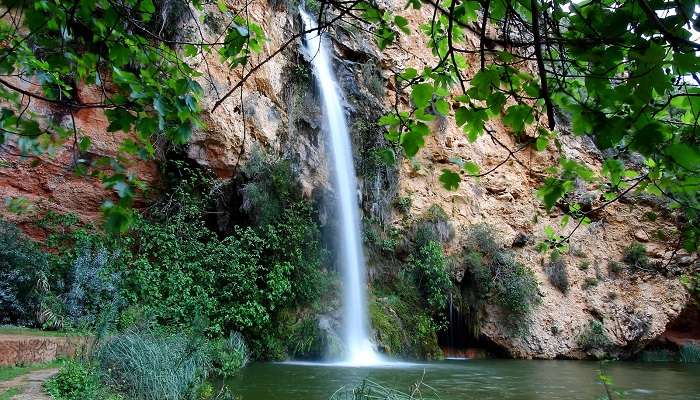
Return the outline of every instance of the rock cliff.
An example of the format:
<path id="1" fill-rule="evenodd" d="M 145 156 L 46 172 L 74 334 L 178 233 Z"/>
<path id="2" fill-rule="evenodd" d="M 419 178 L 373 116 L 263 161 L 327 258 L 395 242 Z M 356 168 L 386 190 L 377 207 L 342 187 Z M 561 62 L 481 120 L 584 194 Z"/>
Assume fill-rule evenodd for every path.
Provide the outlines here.
<path id="1" fill-rule="evenodd" d="M 365 216 L 379 220 L 386 226 L 404 230 L 407 219 L 391 206 L 398 197 L 411 198 L 410 215 L 420 216 L 435 204 L 445 210 L 457 234 L 444 245 L 448 253 L 457 254 L 464 239 L 461 228 L 486 223 L 495 229 L 503 247 L 513 247 L 517 258 L 535 273 L 540 283 L 541 302 L 530 316 L 529 331 L 515 336 L 505 328 L 499 309 L 487 306 L 480 325 L 481 334 L 514 356 L 527 358 L 586 357 L 579 339 L 596 320 L 621 356 L 630 355 L 661 335 L 687 305 L 689 297 L 678 277 L 689 261 L 687 254 L 674 254 L 674 243 L 658 234 L 673 226 L 674 214 L 658 202 L 631 195 L 595 214 L 591 224 L 576 231 L 570 238 L 569 252 L 563 255 L 571 286 L 565 294 L 550 284 L 544 270 L 546 255 L 536 250 L 535 244 L 544 239 L 545 226 L 561 227 L 562 210 L 546 211 L 535 194 L 548 168 L 563 154 L 599 171 L 603 157 L 587 137 L 575 137 L 564 129 L 559 130 L 561 151 L 553 146 L 539 153 L 529 146 L 511 156 L 506 149 L 520 146 L 512 134 L 498 122 L 490 125 L 495 140 L 485 135 L 472 144 L 451 119 L 436 118 L 425 148 L 413 160 L 401 159 L 398 167 L 386 166 L 376 160 L 373 150 L 384 145 L 383 130 L 373 122 L 396 102 L 407 104 L 407 93 L 395 93 L 391 72 L 410 66 L 421 67 L 434 61 L 420 32 L 402 36 L 398 44 L 381 53 L 375 46 L 371 37 L 358 26 L 340 23 L 329 31 L 335 55 L 335 68 L 344 89 L 355 149 Z M 268 38 L 264 52 L 253 57 L 247 69 L 230 70 L 215 54 L 194 57 L 188 61 L 202 73 L 200 82 L 205 91 L 203 110 L 211 110 L 217 100 L 247 74 L 246 82 L 213 112 L 205 111 L 206 128 L 196 133 L 184 150 L 189 158 L 214 170 L 221 179 L 232 178 L 257 146 L 294 162 L 306 195 L 328 193 L 318 94 L 309 67 L 298 51 L 299 41 L 292 36 L 301 29 L 296 5 L 272 0 L 252 2 L 248 8 L 249 16 L 262 25 Z M 108 195 L 97 182 L 71 174 L 72 147 L 59 150 L 58 155 L 36 166 L 13 155 L 13 148 L 0 154 L 0 196 L 22 196 L 34 203 L 39 211 L 47 209 L 77 213 L 84 221 L 98 219 L 101 201 Z M 98 110 L 86 110 L 75 115 L 78 128 L 90 134 L 96 154 L 113 154 L 117 141 L 106 129 L 104 117 Z M 180 35 L 211 40 L 220 36 L 229 21 L 219 20 L 208 6 L 181 21 Z M 456 192 L 445 191 L 437 179 L 453 158 L 474 161 L 484 172 L 502 163 L 494 172 L 478 179 L 465 179 Z M 644 243 L 652 263 L 660 266 L 661 271 L 637 274 L 608 270 L 623 258 L 623 250 L 635 241 Z M 422 11 L 404 11 L 404 1 L 386 0 L 382 5 L 406 16 L 414 27 L 431 18 Z M 133 169 L 148 182 L 156 179 L 155 166 L 136 162 Z M 602 204 L 595 187 L 580 186 L 580 195 L 593 194 L 590 200 L 593 207 Z M 54 112 L 37 101 L 29 107 L 45 114 Z M 478 37 L 468 35 L 466 45 L 478 49 Z M 30 215 L 11 217 L 24 224 L 34 218 Z M 475 62 L 463 73 L 472 75 L 479 68 Z M 566 235 L 573 227 L 556 228 Z M 90 87 L 84 87 L 84 96 L 90 96 Z M 282 45 L 284 49 L 267 61 Z"/>

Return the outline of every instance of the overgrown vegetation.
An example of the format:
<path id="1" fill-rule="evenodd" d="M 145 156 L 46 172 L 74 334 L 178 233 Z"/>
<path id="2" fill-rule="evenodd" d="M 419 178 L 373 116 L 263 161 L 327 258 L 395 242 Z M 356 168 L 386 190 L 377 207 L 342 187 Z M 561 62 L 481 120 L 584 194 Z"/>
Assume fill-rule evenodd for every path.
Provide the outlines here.
<path id="1" fill-rule="evenodd" d="M 463 284 L 462 293 L 463 297 L 471 303 L 474 308 L 480 308 L 484 301 L 497 305 L 507 314 L 507 318 L 519 325 L 517 328 L 524 328 L 523 324 L 527 324 L 527 316 L 539 302 L 538 283 L 532 271 L 514 259 L 514 255 L 509 251 L 502 248 L 496 240 L 493 231 L 486 225 L 477 225 L 468 228 L 466 235 L 466 243 L 464 251 L 464 259 L 465 267 L 468 273 Z"/>
<path id="2" fill-rule="evenodd" d="M 74 361 L 67 361 L 55 376 L 45 382 L 44 387 L 54 400 L 120 400 L 122 397 L 113 393 L 110 389 L 101 382 L 100 376 L 100 372 L 93 364 Z"/>
<path id="3" fill-rule="evenodd" d="M 189 337 L 182 334 L 175 334 L 165 336 L 147 332 L 129 332 L 107 338 L 96 350 L 95 359 L 100 371 L 104 372 L 104 380 L 111 387 L 116 388 L 128 398 L 136 400 L 178 400 L 193 397 L 206 377 L 211 365 L 211 361 L 208 344 L 204 339 L 195 335 Z"/>

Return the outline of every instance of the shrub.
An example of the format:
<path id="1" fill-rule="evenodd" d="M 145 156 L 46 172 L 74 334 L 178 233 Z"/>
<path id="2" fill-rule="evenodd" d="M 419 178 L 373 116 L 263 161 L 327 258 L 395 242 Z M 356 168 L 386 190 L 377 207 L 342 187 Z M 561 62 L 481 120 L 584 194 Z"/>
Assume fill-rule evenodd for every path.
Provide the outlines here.
<path id="1" fill-rule="evenodd" d="M 45 254 L 13 224 L 0 219 L 0 311 L 0 324 L 35 325 L 41 299 L 41 294 L 48 290 L 48 261 Z"/>
<path id="2" fill-rule="evenodd" d="M 700 346 L 694 343 L 689 343 L 681 346 L 679 353 L 680 353 L 680 361 L 686 363 L 700 363 Z"/>
<path id="3" fill-rule="evenodd" d="M 128 272 L 124 277 L 124 294 L 129 303 L 142 305 L 146 314 L 153 315 L 157 323 L 177 327 L 188 327 L 197 315 L 209 321 L 209 333 L 219 335 L 232 330 L 240 331 L 251 338 L 269 330 L 276 313 L 285 307 L 309 304 L 317 299 L 326 286 L 325 274 L 321 267 L 322 253 L 318 226 L 314 219 L 313 209 L 306 203 L 296 203 L 289 206 L 276 223 L 256 228 L 236 228 L 229 237 L 221 239 L 204 224 L 199 207 L 185 208 L 163 222 L 138 219 L 131 233 L 124 241 L 130 251 L 127 258 Z"/>
<path id="4" fill-rule="evenodd" d="M 314 318 L 305 318 L 298 322 L 292 327 L 292 331 L 288 343 L 289 353 L 293 358 L 314 359 L 318 360 L 324 356 L 329 345 L 328 335 L 320 328 L 318 319 Z"/>
<path id="5" fill-rule="evenodd" d="M 451 280 L 447 270 L 447 263 L 441 243 L 431 241 L 419 248 L 417 254 L 410 257 L 408 261 L 409 267 L 415 277 L 417 285 L 423 294 L 429 308 L 434 313 L 439 313 L 447 306 L 447 294 L 452 286 Z"/>
<path id="6" fill-rule="evenodd" d="M 168 336 L 158 336 L 148 332 L 130 332 L 120 335 L 112 336 L 98 346 L 95 356 L 101 370 L 105 372 L 105 378 L 109 385 L 118 389 L 130 399 L 139 400 L 180 400 L 197 392 L 198 387 L 204 380 L 211 363 L 207 345 L 201 338 L 179 334 Z"/>
<path id="7" fill-rule="evenodd" d="M 616 261 L 612 260 L 610 260 L 607 265 L 609 273 L 612 274 L 618 274 L 622 272 L 623 268 L 622 264 Z"/>
<path id="8" fill-rule="evenodd" d="M 454 230 L 447 214 L 439 205 L 432 205 L 423 215 L 416 225 L 414 233 L 414 242 L 417 248 L 421 247 L 432 241 L 444 243 L 450 240 L 454 237 Z"/>
<path id="9" fill-rule="evenodd" d="M 106 304 L 110 304 L 116 299 L 120 285 L 120 274 L 110 271 L 110 263 L 112 258 L 106 249 L 101 247 L 94 249 L 90 247 L 84 247 L 75 260 L 68 276 L 68 283 L 69 289 L 65 297 L 66 312 L 74 327 L 83 326 L 93 326 L 98 316 Z"/>
<path id="10" fill-rule="evenodd" d="M 558 252 L 551 252 L 550 260 L 545 267 L 545 272 L 548 278 L 549 282 L 563 293 L 567 293 L 569 286 L 568 274 L 566 268 L 566 264 Z"/>
<path id="11" fill-rule="evenodd" d="M 470 228 L 467 234 L 467 241 L 465 251 L 465 267 L 468 271 L 471 284 L 473 306 L 478 307 L 483 298 L 487 297 L 495 304 L 499 306 L 508 313 L 520 317 L 512 320 L 521 322 L 525 321 L 524 316 L 530 313 L 533 307 L 539 303 L 538 283 L 533 272 L 522 264 L 516 261 L 512 253 L 502 248 L 496 241 L 493 231 L 487 225 L 477 225 Z"/>
<path id="12" fill-rule="evenodd" d="M 411 197 L 407 196 L 403 196 L 396 199 L 394 205 L 399 212 L 404 215 L 408 214 L 412 206 L 412 201 Z"/>
<path id="13" fill-rule="evenodd" d="M 96 368 L 89 364 L 76 361 L 67 361 L 55 376 L 48 380 L 44 385 L 47 391 L 54 400 L 94 400 L 117 399 L 120 397 L 110 393 L 100 381 L 100 376 Z"/>
<path id="14" fill-rule="evenodd" d="M 247 181 L 240 190 L 243 200 L 241 209 L 247 213 L 256 224 L 263 225 L 272 223 L 280 218 L 288 206 L 301 200 L 301 193 L 297 178 L 288 160 L 276 159 L 264 153 L 259 149 L 254 149 L 250 158 L 240 170 Z"/>
<path id="15" fill-rule="evenodd" d="M 606 352 L 612 343 L 605 332 L 603 324 L 600 321 L 592 320 L 587 328 L 578 336 L 577 343 L 582 350 L 588 352 L 594 352 L 598 354 Z"/>
<path id="16" fill-rule="evenodd" d="M 242 335 L 238 332 L 230 332 L 228 339 L 219 339 L 212 344 L 212 359 L 213 369 L 216 373 L 224 378 L 232 376 L 248 364 L 250 355 L 247 345 Z"/>
<path id="17" fill-rule="evenodd" d="M 649 267 L 649 260 L 646 254 L 646 249 L 644 245 L 638 242 L 634 242 L 624 250 L 623 255 L 623 261 L 633 270 L 647 270 Z"/>
<path id="18" fill-rule="evenodd" d="M 585 277 L 583 284 L 582 282 L 582 287 L 585 291 L 586 290 L 590 289 L 598 285 L 598 279 L 594 277 Z"/>

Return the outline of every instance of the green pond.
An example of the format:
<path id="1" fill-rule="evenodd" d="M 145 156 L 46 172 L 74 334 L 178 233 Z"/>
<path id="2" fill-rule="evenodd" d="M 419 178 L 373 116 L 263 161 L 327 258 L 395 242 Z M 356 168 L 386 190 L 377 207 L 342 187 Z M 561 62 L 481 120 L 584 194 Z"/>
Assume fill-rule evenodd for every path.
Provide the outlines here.
<path id="1" fill-rule="evenodd" d="M 341 386 L 356 384 L 368 379 L 396 389 L 405 390 L 412 384 L 423 377 L 423 382 L 436 390 L 441 400 L 536 399 L 581 399 L 594 400 L 604 393 L 604 387 L 595 381 L 600 363 L 583 361 L 475 360 L 447 360 L 420 364 L 403 364 L 381 367 L 346 367 L 327 365 L 280 363 L 256 363 L 246 368 L 237 376 L 229 381 L 230 388 L 242 400 L 327 400 Z M 700 399 L 700 365 L 669 363 L 649 363 L 615 362 L 607 365 L 607 373 L 613 380 L 616 389 L 624 392 L 624 399 Z"/>

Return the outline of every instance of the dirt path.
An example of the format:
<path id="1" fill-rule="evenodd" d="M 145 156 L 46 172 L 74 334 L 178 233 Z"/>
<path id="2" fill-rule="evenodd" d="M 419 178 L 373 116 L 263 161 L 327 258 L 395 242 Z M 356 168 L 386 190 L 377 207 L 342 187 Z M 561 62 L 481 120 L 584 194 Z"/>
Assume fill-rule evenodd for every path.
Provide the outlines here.
<path id="1" fill-rule="evenodd" d="M 8 381 L 4 381 L 0 382 L 0 394 L 12 388 L 16 388 L 21 392 L 10 399 L 14 400 L 51 400 L 50 396 L 45 392 L 42 386 L 43 382 L 50 378 L 58 372 L 58 368 L 52 368 L 48 369 L 45 369 L 33 371 L 22 375 Z"/>

